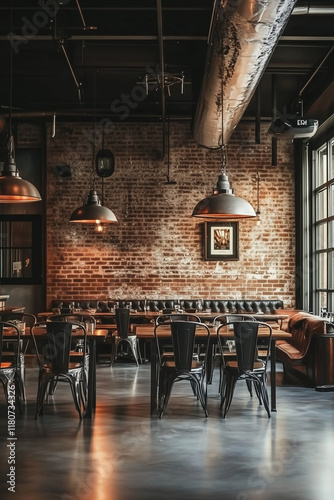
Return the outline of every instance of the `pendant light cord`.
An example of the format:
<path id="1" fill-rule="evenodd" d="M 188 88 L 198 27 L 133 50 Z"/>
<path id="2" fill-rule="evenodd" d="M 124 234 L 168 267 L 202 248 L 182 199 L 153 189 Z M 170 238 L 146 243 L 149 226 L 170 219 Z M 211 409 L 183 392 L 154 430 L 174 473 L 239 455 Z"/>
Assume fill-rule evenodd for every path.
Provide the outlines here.
<path id="1" fill-rule="evenodd" d="M 13 19 L 13 13 L 12 2 L 11 0 L 10 15 L 10 43 L 10 77 L 9 110 L 9 131 L 8 148 L 8 152 L 9 156 L 14 158 L 14 149 L 12 129 L 12 98 L 13 90 L 12 92 L 13 80 L 13 58 L 12 41 Z"/>
<path id="2" fill-rule="evenodd" d="M 222 35 L 222 60 L 221 83 L 221 127 L 222 125 L 221 134 L 221 174 L 226 175 L 227 159 L 227 150 L 226 145 L 224 141 L 224 85 L 225 63 L 224 40 L 224 22 L 225 16 L 222 10 L 222 17 L 223 15 L 222 24 L 223 28 Z"/>
<path id="3" fill-rule="evenodd" d="M 92 142 L 92 162 L 91 167 L 92 165 L 91 182 L 91 189 L 95 191 L 96 188 L 94 164 L 95 160 L 95 145 L 96 123 L 96 72 L 94 72 L 93 87 L 93 121 Z"/>

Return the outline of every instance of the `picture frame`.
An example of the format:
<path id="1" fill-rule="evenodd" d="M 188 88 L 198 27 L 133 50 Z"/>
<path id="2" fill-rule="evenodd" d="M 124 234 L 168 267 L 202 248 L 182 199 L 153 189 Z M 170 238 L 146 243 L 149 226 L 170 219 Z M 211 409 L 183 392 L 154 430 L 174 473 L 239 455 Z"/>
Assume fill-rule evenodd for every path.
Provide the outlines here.
<path id="1" fill-rule="evenodd" d="M 227 260 L 239 260 L 239 233 L 238 222 L 204 222 L 204 260 L 214 261 Z"/>

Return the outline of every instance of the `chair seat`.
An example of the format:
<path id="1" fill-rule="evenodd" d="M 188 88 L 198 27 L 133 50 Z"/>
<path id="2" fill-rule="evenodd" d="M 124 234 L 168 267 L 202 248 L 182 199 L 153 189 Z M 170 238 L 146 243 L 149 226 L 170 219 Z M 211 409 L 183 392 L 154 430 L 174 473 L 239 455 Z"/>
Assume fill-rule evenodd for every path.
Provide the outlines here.
<path id="1" fill-rule="evenodd" d="M 129 333 L 127 337 L 127 339 L 134 340 L 136 340 L 137 336 L 135 335 L 137 334 Z M 124 338 L 120 336 L 119 336 L 116 331 L 114 335 L 116 341 L 117 340 L 121 340 Z"/>
<path id="2" fill-rule="evenodd" d="M 14 364 L 11 362 L 2 362 L 0 366 L 0 369 L 2 369 L 15 368 L 15 364 Z"/>
<path id="3" fill-rule="evenodd" d="M 70 362 L 68 365 L 68 371 L 71 372 L 69 371 L 81 368 L 80 369 L 82 368 L 82 363 L 78 362 Z M 47 363 L 43 366 L 44 371 L 45 370 L 47 370 L 51 372 L 53 371 L 51 364 Z"/>
<path id="4" fill-rule="evenodd" d="M 226 367 L 228 368 L 235 369 L 237 372 L 238 370 L 238 361 L 236 360 L 226 361 Z M 253 370 L 255 370 L 262 369 L 264 365 L 261 361 L 255 361 L 254 363 Z"/>
<path id="5" fill-rule="evenodd" d="M 194 372 L 197 370 L 200 371 L 203 369 L 203 362 L 193 361 L 191 365 L 191 371 Z M 174 370 L 176 369 L 176 366 L 175 361 L 171 360 L 163 363 L 163 367 L 167 370 L 169 369 Z"/>

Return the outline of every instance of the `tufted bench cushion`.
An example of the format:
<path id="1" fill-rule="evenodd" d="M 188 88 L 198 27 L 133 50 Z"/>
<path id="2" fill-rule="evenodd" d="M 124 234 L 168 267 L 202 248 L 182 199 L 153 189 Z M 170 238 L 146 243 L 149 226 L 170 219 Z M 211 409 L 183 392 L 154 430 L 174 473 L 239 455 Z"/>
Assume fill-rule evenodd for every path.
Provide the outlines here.
<path id="1" fill-rule="evenodd" d="M 235 300 L 213 299 L 182 299 L 178 301 L 183 309 L 187 310 L 196 309 L 209 310 L 214 313 L 255 313 L 261 313 L 274 314 L 276 310 L 283 309 L 283 300 Z M 108 312 L 117 302 L 121 308 L 125 306 L 131 302 L 131 308 L 140 311 L 144 311 L 145 303 L 144 299 L 125 299 L 117 300 L 107 299 L 103 300 L 93 299 L 78 299 L 64 300 L 58 299 L 52 301 L 52 308 L 68 308 L 71 303 L 74 303 L 76 308 L 85 309 L 91 308 L 96 309 L 100 312 Z M 151 311 L 156 312 L 166 309 L 174 309 L 177 299 L 147 299 L 146 304 L 149 305 Z"/>

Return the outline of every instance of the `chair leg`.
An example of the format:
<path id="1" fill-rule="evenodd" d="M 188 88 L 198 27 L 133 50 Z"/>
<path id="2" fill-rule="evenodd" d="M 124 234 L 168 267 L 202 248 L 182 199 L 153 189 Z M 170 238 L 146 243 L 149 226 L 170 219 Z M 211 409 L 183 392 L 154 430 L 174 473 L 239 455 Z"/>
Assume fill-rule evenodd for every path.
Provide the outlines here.
<path id="1" fill-rule="evenodd" d="M 259 383 L 258 381 L 259 391 L 260 393 L 262 398 L 263 404 L 267 412 L 268 418 L 272 417 L 271 416 L 270 412 L 269 399 L 267 390 L 266 385 L 266 376 L 264 373 L 260 378 Z"/>
<path id="2" fill-rule="evenodd" d="M 35 419 L 37 419 L 39 415 L 43 415 L 43 404 L 47 389 L 48 385 L 50 381 L 50 377 L 43 376 L 40 372 L 39 377 L 38 384 L 38 388 L 36 404 Z"/>
<path id="3" fill-rule="evenodd" d="M 135 341 L 131 340 L 129 342 L 130 348 L 133 356 L 135 360 L 137 366 L 139 366 L 139 353 L 138 344 L 138 340 L 139 339 L 135 338 Z"/>
<path id="4" fill-rule="evenodd" d="M 229 375 L 227 378 L 226 383 L 226 395 L 223 406 L 223 418 L 225 418 L 228 411 L 231 405 L 231 404 L 233 397 L 235 386 L 238 379 L 239 378 L 234 376 Z"/>
<path id="5" fill-rule="evenodd" d="M 206 417 L 208 417 L 207 400 L 207 393 L 206 384 L 204 380 L 206 375 L 204 373 L 198 380 L 196 377 L 197 382 L 197 386 L 198 398 L 200 401 Z"/>
<path id="6" fill-rule="evenodd" d="M 81 403 L 80 390 L 80 382 L 77 375 L 70 380 L 70 383 L 72 394 L 76 409 L 77 409 L 80 419 L 82 419 Z"/>
<path id="7" fill-rule="evenodd" d="M 252 381 L 248 379 L 246 379 L 246 384 L 251 398 L 253 395 L 253 390 Z"/>
<path id="8" fill-rule="evenodd" d="M 168 404 L 172 390 L 173 385 L 175 380 L 174 377 L 173 377 L 167 375 L 164 379 L 164 389 L 163 400 L 160 411 L 159 418 L 162 418 Z"/>

